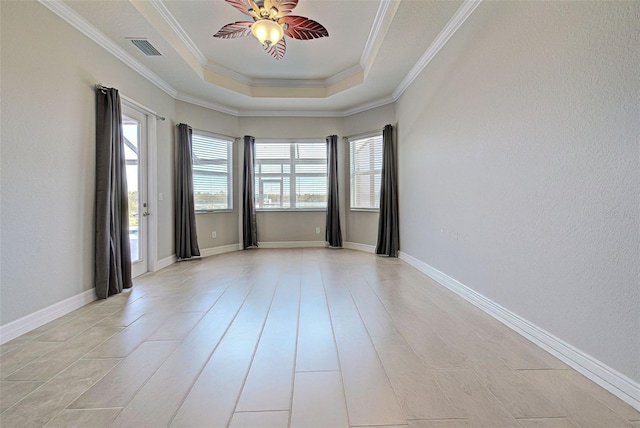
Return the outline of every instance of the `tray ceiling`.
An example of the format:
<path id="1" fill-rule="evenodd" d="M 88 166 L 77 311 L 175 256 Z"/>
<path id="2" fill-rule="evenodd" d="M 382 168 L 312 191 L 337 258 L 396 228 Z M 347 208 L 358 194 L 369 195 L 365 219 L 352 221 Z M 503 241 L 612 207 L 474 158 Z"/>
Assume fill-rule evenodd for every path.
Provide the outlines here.
<path id="1" fill-rule="evenodd" d="M 220 39 L 212 37 L 224 24 L 249 18 L 222 0 L 165 0 L 143 1 L 55 0 L 42 3 L 99 43 L 109 45 L 109 50 L 175 98 L 238 115 L 286 114 L 339 116 L 392 102 L 417 72 L 424 67 L 478 5 L 480 1 L 380 0 L 301 0 L 292 14 L 308 17 L 323 24 L 329 32 L 329 37 L 304 41 L 287 38 L 287 53 L 283 59 L 277 60 L 268 55 L 257 40 L 251 36 L 237 39 Z M 134 39 L 145 39 L 163 55 L 146 57 L 130 40 Z"/>

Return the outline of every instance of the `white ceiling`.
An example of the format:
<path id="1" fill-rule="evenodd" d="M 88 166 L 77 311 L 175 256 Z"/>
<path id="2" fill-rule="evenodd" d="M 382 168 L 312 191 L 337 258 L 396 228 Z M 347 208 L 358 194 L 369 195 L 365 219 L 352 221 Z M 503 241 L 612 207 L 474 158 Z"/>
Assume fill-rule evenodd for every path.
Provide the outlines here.
<path id="1" fill-rule="evenodd" d="M 273 59 L 252 36 L 236 39 L 220 39 L 211 37 L 226 23 L 251 19 L 222 0 L 159 0 L 145 1 L 55 0 L 42 3 L 115 54 L 143 75 L 176 98 L 238 115 L 287 114 L 341 116 L 394 101 L 418 72 L 423 68 L 478 5 L 480 1 L 386 0 L 300 0 L 292 15 L 304 16 L 323 24 L 329 32 L 329 37 L 305 41 L 287 38 L 287 52 L 282 60 Z M 147 57 L 130 42 L 129 38 L 145 38 L 163 54 L 159 57 Z"/>

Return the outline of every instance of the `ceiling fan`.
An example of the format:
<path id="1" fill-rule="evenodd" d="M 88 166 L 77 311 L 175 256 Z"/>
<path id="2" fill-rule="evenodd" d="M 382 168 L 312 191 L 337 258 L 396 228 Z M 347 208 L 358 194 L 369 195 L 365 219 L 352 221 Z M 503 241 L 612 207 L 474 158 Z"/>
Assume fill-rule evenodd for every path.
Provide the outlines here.
<path id="1" fill-rule="evenodd" d="M 328 32 L 325 27 L 318 23 L 305 17 L 289 15 L 298 4 L 298 0 L 224 0 L 245 14 L 253 18 L 253 22 L 249 21 L 239 21 L 225 25 L 213 36 L 217 38 L 229 39 L 243 37 L 252 34 L 262 43 L 264 50 L 278 60 L 284 57 L 286 50 L 285 36 L 300 40 L 307 40 L 329 36 Z"/>

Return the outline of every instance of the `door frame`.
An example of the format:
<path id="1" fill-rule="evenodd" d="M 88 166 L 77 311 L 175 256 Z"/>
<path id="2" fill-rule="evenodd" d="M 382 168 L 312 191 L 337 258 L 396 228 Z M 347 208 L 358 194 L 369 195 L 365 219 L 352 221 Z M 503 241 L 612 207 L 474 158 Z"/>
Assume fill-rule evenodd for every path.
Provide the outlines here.
<path id="1" fill-rule="evenodd" d="M 146 117 L 146 164 L 147 198 L 147 210 L 150 214 L 147 218 L 147 272 L 155 272 L 158 268 L 158 230 L 157 175 L 157 121 L 159 117 L 154 111 L 143 105 L 127 97 L 120 95 L 122 105 L 137 111 Z"/>

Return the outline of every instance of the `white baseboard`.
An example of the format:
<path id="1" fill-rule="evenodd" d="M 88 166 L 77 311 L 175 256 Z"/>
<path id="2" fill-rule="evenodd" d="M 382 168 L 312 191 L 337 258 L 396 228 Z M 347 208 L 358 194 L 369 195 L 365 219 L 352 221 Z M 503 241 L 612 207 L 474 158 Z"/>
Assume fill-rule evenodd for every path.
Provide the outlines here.
<path id="1" fill-rule="evenodd" d="M 281 241 L 277 242 L 259 242 L 258 248 L 263 248 L 267 249 L 272 248 L 312 248 L 327 247 L 328 243 L 324 241 Z"/>
<path id="2" fill-rule="evenodd" d="M 76 295 L 11 322 L 4 325 L 0 326 L 0 344 L 3 344 L 17 337 L 71 312 L 97 299 L 94 288 L 92 288 Z"/>
<path id="3" fill-rule="evenodd" d="M 371 245 L 357 243 L 351 242 L 345 242 L 344 244 L 344 248 L 360 251 L 361 251 L 374 254 L 375 252 L 375 246 Z"/>
<path id="4" fill-rule="evenodd" d="M 474 305 L 505 325 L 555 356 L 597 384 L 640 411 L 640 384 L 575 347 L 496 303 L 429 265 L 401 251 L 398 258 L 406 262 Z"/>
<path id="5" fill-rule="evenodd" d="M 201 257 L 207 257 L 209 256 L 238 251 L 241 249 L 240 244 L 232 244 L 228 245 L 216 247 L 212 247 L 203 249 L 200 250 Z"/>
<path id="6" fill-rule="evenodd" d="M 160 270 L 169 266 L 175 263 L 176 263 L 177 259 L 175 255 L 172 255 L 157 261 L 154 266 L 155 268 L 154 272 Z"/>

